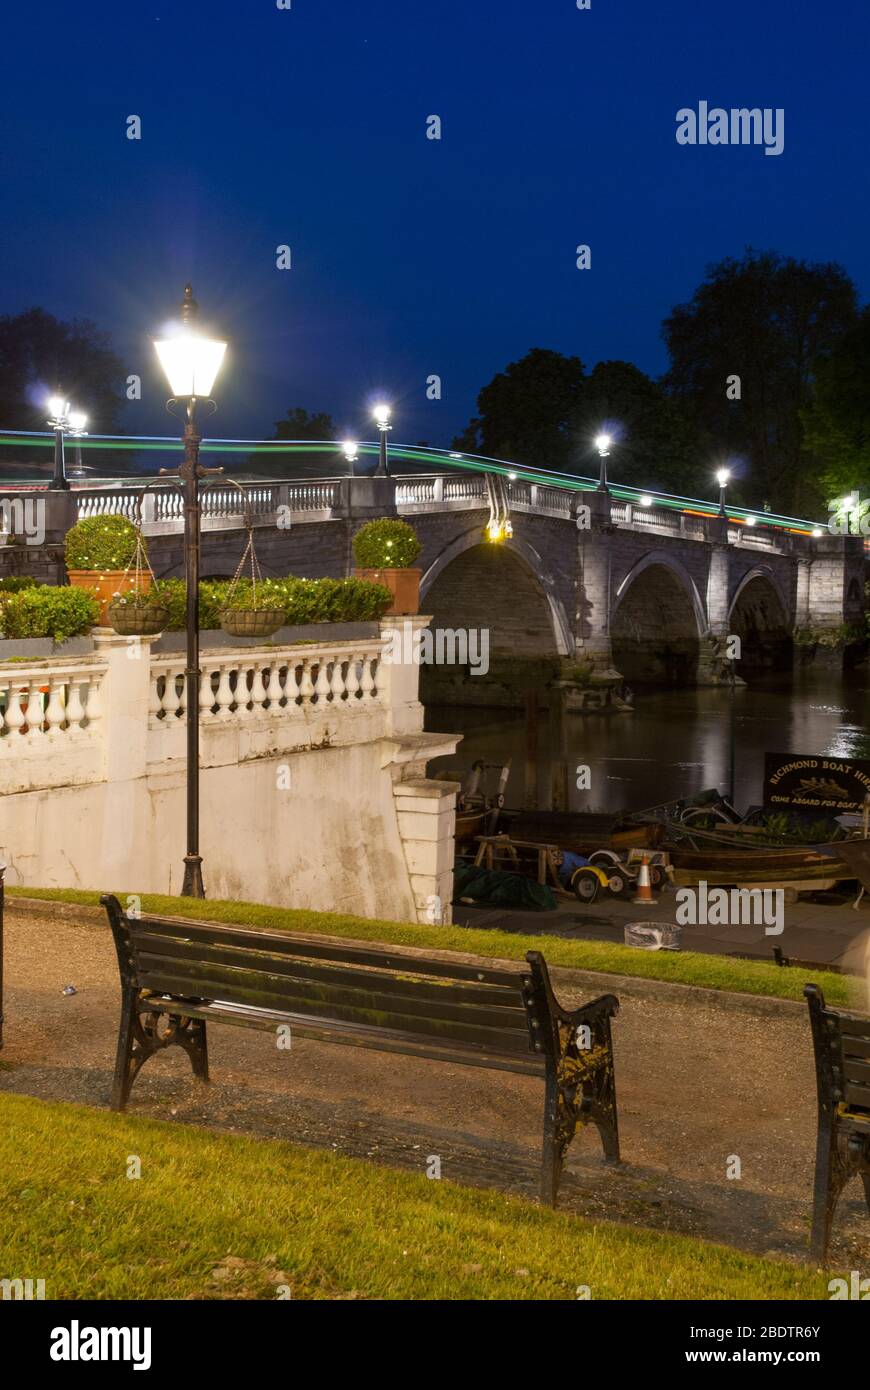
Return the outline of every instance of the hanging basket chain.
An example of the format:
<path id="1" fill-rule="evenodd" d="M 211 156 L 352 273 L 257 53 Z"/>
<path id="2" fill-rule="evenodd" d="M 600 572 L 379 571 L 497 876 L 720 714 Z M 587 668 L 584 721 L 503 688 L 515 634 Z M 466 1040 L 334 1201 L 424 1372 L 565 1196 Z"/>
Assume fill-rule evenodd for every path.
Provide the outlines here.
<path id="1" fill-rule="evenodd" d="M 143 597 L 142 586 L 142 576 L 146 571 L 150 576 L 152 584 L 157 584 L 156 577 L 150 563 L 142 532 L 141 501 L 141 493 L 136 498 L 136 502 L 134 526 L 136 539 L 133 555 L 124 572 L 125 582 L 132 568 L 134 572 L 134 586 L 133 590 L 137 603 Z"/>
<path id="2" fill-rule="evenodd" d="M 262 582 L 261 570 L 256 554 L 253 536 L 253 524 L 246 518 L 247 543 L 234 576 L 231 582 L 224 604 L 225 609 L 231 609 L 233 596 L 242 574 L 246 561 L 250 555 L 250 562 L 252 589 L 252 607 L 256 610 L 257 584 Z"/>

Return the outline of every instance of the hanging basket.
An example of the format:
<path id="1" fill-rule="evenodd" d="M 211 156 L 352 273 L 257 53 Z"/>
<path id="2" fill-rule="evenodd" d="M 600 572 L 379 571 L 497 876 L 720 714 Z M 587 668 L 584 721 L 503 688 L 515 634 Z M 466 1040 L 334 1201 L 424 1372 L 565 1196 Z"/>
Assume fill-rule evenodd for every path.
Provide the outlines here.
<path id="1" fill-rule="evenodd" d="M 286 615 L 283 609 L 237 609 L 229 608 L 221 611 L 220 617 L 222 630 L 233 636 L 250 638 L 270 636 L 285 624 Z"/>
<path id="2" fill-rule="evenodd" d="M 286 620 L 286 607 L 272 605 L 260 607 L 257 603 L 258 586 L 262 586 L 261 573 L 255 550 L 252 519 L 246 503 L 245 522 L 247 534 L 247 543 L 226 597 L 225 604 L 220 614 L 222 630 L 233 636 L 245 638 L 260 638 L 269 637 L 284 625 Z M 240 578 L 246 561 L 250 557 L 251 579 L 239 589 Z"/>
<path id="3" fill-rule="evenodd" d="M 107 611 L 108 622 L 119 635 L 153 635 L 164 631 L 169 621 L 169 610 L 164 606 L 154 603 L 149 603 L 137 595 L 131 601 L 123 603 L 116 602 L 109 605 Z"/>

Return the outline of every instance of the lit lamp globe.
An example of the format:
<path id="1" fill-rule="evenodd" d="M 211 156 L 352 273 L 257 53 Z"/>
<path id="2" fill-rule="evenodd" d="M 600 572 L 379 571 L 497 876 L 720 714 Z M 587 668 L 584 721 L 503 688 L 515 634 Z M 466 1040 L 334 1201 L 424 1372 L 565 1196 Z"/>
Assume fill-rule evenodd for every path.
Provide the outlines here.
<path id="1" fill-rule="evenodd" d="M 180 324 L 176 330 L 155 341 L 155 348 L 174 398 L 181 400 L 209 399 L 226 351 L 227 343 L 196 331 L 195 324 L 198 308 L 192 294 L 192 288 L 189 284 L 185 289 Z"/>
<path id="2" fill-rule="evenodd" d="M 226 350 L 225 342 L 204 337 L 196 333 L 181 329 L 177 334 L 155 342 L 155 349 L 173 395 L 177 399 L 209 398 Z"/>

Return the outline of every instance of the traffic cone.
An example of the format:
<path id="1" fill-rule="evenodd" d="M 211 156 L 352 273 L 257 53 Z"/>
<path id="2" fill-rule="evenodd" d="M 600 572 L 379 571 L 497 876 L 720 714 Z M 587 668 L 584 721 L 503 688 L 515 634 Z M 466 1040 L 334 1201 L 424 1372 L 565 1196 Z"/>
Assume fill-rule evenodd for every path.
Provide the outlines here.
<path id="1" fill-rule="evenodd" d="M 648 855 L 644 853 L 638 875 L 636 896 L 632 900 L 635 905 L 653 905 L 654 900 L 651 886 Z"/>

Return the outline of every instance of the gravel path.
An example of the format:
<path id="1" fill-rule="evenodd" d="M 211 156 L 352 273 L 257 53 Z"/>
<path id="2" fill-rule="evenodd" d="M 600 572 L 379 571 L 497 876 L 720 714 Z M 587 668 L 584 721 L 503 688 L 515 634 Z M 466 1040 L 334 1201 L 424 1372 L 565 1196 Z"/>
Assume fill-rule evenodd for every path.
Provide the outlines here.
<path id="1" fill-rule="evenodd" d="M 805 1251 L 810 1219 L 815 1127 L 815 1086 L 809 1028 L 804 1012 L 746 1014 L 709 1003 L 666 1003 L 625 995 L 614 1029 L 623 1164 L 615 1169 L 604 1166 L 595 1130 L 586 1131 L 571 1148 L 559 1205 L 587 1216 L 698 1235 L 759 1252 L 797 1258 Z M 130 1113 L 299 1142 L 422 1172 L 430 1155 L 440 1155 L 443 1178 L 536 1197 L 543 1087 L 534 1080 L 301 1040 L 280 1052 L 266 1032 L 210 1026 L 211 1087 L 193 1083 L 184 1053 L 173 1048 L 147 1063 L 133 1091 Z M 120 987 L 109 928 L 57 920 L 19 916 L 7 899 L 5 1045 L 0 1055 L 0 1089 L 101 1107 L 107 1103 L 118 1021 Z M 870 1268 L 870 1220 L 858 1180 L 841 1199 L 832 1247 L 833 1262 L 851 1269 Z M 741 1160 L 741 1177 L 727 1179 L 726 1167 L 734 1154 Z M 69 982 L 78 993 L 62 995 Z"/>

